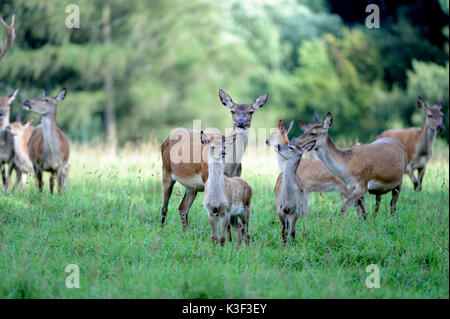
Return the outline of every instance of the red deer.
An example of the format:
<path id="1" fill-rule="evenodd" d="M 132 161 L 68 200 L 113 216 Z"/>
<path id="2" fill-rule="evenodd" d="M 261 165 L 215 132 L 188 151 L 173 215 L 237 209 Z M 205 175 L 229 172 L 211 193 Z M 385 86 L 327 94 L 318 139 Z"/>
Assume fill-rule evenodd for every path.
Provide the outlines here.
<path id="1" fill-rule="evenodd" d="M 42 115 L 41 125 L 34 127 L 28 146 L 30 158 L 33 164 L 39 190 L 42 191 L 43 185 L 42 175 L 44 171 L 50 172 L 51 176 L 49 181 L 50 191 L 53 194 L 54 181 L 56 177 L 58 184 L 58 192 L 62 193 L 62 188 L 66 181 L 68 169 L 68 162 L 70 151 L 69 141 L 65 135 L 56 125 L 57 104 L 65 98 L 66 90 L 64 87 L 55 97 L 51 97 L 46 94 L 42 97 L 23 101 L 23 109 Z"/>
<path id="2" fill-rule="evenodd" d="M 13 140 L 11 135 L 6 129 L 10 123 L 10 108 L 11 104 L 15 99 L 19 90 L 17 88 L 12 94 L 6 97 L 0 97 L 0 169 L 1 171 L 3 184 L 6 186 L 6 179 L 5 164 L 11 165 L 13 158 Z"/>
<path id="3" fill-rule="evenodd" d="M 208 170 L 204 168 L 202 173 L 202 166 L 207 168 L 207 160 L 202 156 L 203 152 L 203 146 L 200 140 L 200 131 L 184 129 L 177 129 L 169 136 L 164 140 L 161 146 L 161 151 L 163 166 L 162 171 L 163 193 L 163 206 L 161 212 L 161 224 L 164 224 L 167 213 L 169 202 L 175 182 L 177 181 L 185 187 L 185 193 L 182 201 L 178 208 L 183 226 L 184 231 L 188 228 L 188 215 L 190 208 L 198 193 L 204 191 L 204 184 L 208 177 Z M 266 103 L 267 97 L 267 93 L 260 96 L 251 104 L 240 104 L 234 103 L 229 95 L 220 89 L 219 96 L 223 105 L 230 109 L 233 121 L 233 134 L 236 134 L 236 141 L 232 147 L 241 151 L 236 152 L 232 152 L 227 155 L 224 166 L 224 174 L 229 177 L 241 175 L 241 160 L 247 144 L 249 129 L 254 111 L 260 108 Z M 178 159 L 182 156 L 182 160 Z"/>
<path id="4" fill-rule="evenodd" d="M 240 246 L 243 236 L 248 246 L 250 238 L 248 231 L 252 193 L 251 186 L 241 178 L 236 176 L 232 177 L 227 177 L 224 173 L 224 162 L 226 154 L 226 148 L 232 147 L 236 136 L 228 137 L 232 141 L 226 141 L 225 136 L 216 135 L 208 138 L 201 130 L 201 143 L 206 147 L 208 154 L 208 178 L 204 187 L 204 206 L 207 210 L 209 214 L 209 219 L 211 226 L 213 242 L 215 246 L 217 242 L 217 227 L 220 217 L 222 220 L 222 225 L 220 235 L 220 245 L 224 246 L 230 222 L 236 232 L 236 248 Z"/>
<path id="5" fill-rule="evenodd" d="M 32 123 L 35 122 L 33 118 L 26 123 L 24 125 L 21 121 L 17 121 L 10 124 L 8 128 L 9 131 L 13 137 L 14 152 L 13 161 L 11 165 L 9 166 L 7 182 L 6 183 L 5 190 L 8 191 L 10 181 L 13 169 L 15 169 L 16 173 L 16 181 L 13 187 L 12 191 L 14 191 L 20 181 L 20 191 L 23 191 L 23 186 L 26 181 L 27 174 L 34 174 L 33 165 L 29 157 L 28 153 L 28 143 L 32 133 L 33 129 Z"/>
<path id="6" fill-rule="evenodd" d="M 339 179 L 331 174 L 325 166 L 318 160 L 312 160 L 307 158 L 303 158 L 300 163 L 297 170 L 297 174 L 301 179 L 303 187 L 303 201 L 303 214 L 307 216 L 309 209 L 309 201 L 310 193 L 315 192 L 332 192 L 336 191 L 346 196 L 347 190 L 345 184 Z M 292 121 L 287 128 L 284 128 L 283 120 L 280 120 L 276 131 L 274 131 L 266 141 L 266 144 L 275 147 L 279 144 L 282 145 L 288 145 L 290 142 L 287 135 L 292 126 Z M 283 166 L 286 161 L 286 159 L 277 152 L 277 158 L 280 170 L 283 171 Z M 277 180 L 277 186 L 281 181 L 281 173 Z M 304 155 L 311 153 L 309 152 Z"/>
<path id="7" fill-rule="evenodd" d="M 376 138 L 392 137 L 398 140 L 406 147 L 408 154 L 408 164 L 405 171 L 409 176 L 414 185 L 414 189 L 420 191 L 422 190 L 422 182 L 426 166 L 432 154 L 432 145 L 438 132 L 442 132 L 445 128 L 442 122 L 443 113 L 441 111 L 444 102 L 444 98 L 436 105 L 428 107 L 420 96 L 417 101 L 418 107 L 426 114 L 426 120 L 423 129 L 418 128 L 398 129 L 393 129 L 385 131 Z M 418 178 L 415 177 L 414 172 L 417 168 L 418 174 Z"/>
<path id="8" fill-rule="evenodd" d="M 295 230 L 296 222 L 303 212 L 303 188 L 302 181 L 297 172 L 303 153 L 311 151 L 315 144 L 315 141 L 311 141 L 300 147 L 295 144 L 278 144 L 275 148 L 279 155 L 285 159 L 282 172 L 279 176 L 277 182 L 275 189 L 276 204 L 278 216 L 281 224 L 281 230 L 283 242 L 286 243 L 287 228 L 289 227 L 289 233 L 292 240 L 295 240 Z"/>
<path id="9" fill-rule="evenodd" d="M 0 40 L 0 60 L 4 57 L 6 53 L 9 49 L 12 43 L 15 39 L 15 31 L 14 27 L 15 19 L 15 15 L 13 15 L 11 24 L 9 26 L 1 17 L 0 20 L 1 24 L 4 26 L 7 32 L 7 38 L 5 46 L 3 46 L 3 44 Z"/>
<path id="10" fill-rule="evenodd" d="M 353 202 L 356 202 L 358 213 L 362 213 L 363 217 L 367 218 L 367 211 L 365 206 L 364 197 L 366 192 L 376 195 L 376 203 L 375 212 L 377 212 L 382 195 L 392 190 L 391 209 L 391 214 L 395 213 L 396 205 L 401 189 L 403 174 L 407 164 L 407 153 L 405 147 L 397 140 L 390 138 L 384 138 L 376 141 L 370 144 L 360 144 L 348 150 L 343 151 L 337 148 L 331 140 L 328 134 L 328 130 L 332 123 L 332 114 L 328 113 L 322 125 L 319 124 L 312 127 L 294 141 L 298 146 L 316 140 L 315 150 L 320 160 L 333 175 L 341 179 L 347 186 L 348 192 L 346 201 L 341 208 L 341 213 L 345 213 Z"/>

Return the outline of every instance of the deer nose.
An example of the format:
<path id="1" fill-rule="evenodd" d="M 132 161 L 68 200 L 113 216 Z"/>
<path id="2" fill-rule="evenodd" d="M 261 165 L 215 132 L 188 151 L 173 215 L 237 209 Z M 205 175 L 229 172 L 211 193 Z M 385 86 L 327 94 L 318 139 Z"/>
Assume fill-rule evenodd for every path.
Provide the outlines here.
<path id="1" fill-rule="evenodd" d="M 438 131 L 440 132 L 444 130 L 445 128 L 446 127 L 442 124 L 441 123 L 438 127 Z"/>
<path id="2" fill-rule="evenodd" d="M 239 120 L 238 120 L 236 124 L 237 124 L 237 126 L 241 128 L 245 127 L 246 123 L 246 121 L 241 119 Z"/>

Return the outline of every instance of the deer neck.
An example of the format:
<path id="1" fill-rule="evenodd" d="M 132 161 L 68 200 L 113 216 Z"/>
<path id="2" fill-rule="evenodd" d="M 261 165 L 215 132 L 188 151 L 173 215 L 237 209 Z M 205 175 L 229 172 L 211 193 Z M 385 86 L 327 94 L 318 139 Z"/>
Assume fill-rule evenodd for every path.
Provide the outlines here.
<path id="1" fill-rule="evenodd" d="M 227 152 L 225 160 L 224 171 L 227 176 L 235 176 L 237 173 L 237 169 L 242 160 L 244 154 L 248 143 L 248 129 L 245 130 L 233 127 L 232 134 L 236 134 L 236 139 L 233 144 L 233 148 L 232 152 Z"/>
<path id="2" fill-rule="evenodd" d="M 14 136 L 13 140 L 14 156 L 14 160 L 22 170 L 22 167 L 28 167 L 26 168 L 32 167 L 32 164 L 30 159 L 28 155 L 28 146 L 26 142 L 24 141 L 24 137 L 21 133 L 21 135 L 18 135 Z"/>
<path id="3" fill-rule="evenodd" d="M 284 161 L 282 172 L 282 177 L 281 192 L 286 196 L 284 197 L 293 199 L 296 194 L 298 194 L 298 186 L 295 179 L 296 177 L 296 172 L 301 160 L 301 156 L 293 159 L 285 160 Z"/>
<path id="4" fill-rule="evenodd" d="M 436 137 L 437 133 L 438 132 L 425 122 L 425 124 L 420 136 L 418 145 L 416 150 L 416 154 L 420 156 L 421 155 L 426 155 L 430 154 L 432 149 L 432 145 Z"/>
<path id="5" fill-rule="evenodd" d="M 220 162 L 210 159 L 208 161 L 208 178 L 206 184 L 207 192 L 205 195 L 205 202 L 209 203 L 211 206 L 216 207 L 220 206 L 220 204 L 227 201 L 225 195 L 224 166 L 221 160 Z"/>
<path id="6" fill-rule="evenodd" d="M 41 122 L 42 126 L 43 138 L 43 146 L 44 152 L 55 154 L 59 152 L 59 141 L 57 132 L 56 121 L 56 110 L 43 116 Z"/>
<path id="7" fill-rule="evenodd" d="M 10 110 L 6 111 L 0 122 L 0 130 L 2 130 L 6 129 L 6 128 L 10 123 L 10 119 L 9 121 L 10 115 L 10 111 L 8 111 Z"/>
<path id="8" fill-rule="evenodd" d="M 347 183 L 348 181 L 348 169 L 346 164 L 349 159 L 349 151 L 343 151 L 337 148 L 327 134 L 325 145 L 316 150 L 316 154 L 320 160 L 332 174 L 338 177 L 342 180 Z"/>

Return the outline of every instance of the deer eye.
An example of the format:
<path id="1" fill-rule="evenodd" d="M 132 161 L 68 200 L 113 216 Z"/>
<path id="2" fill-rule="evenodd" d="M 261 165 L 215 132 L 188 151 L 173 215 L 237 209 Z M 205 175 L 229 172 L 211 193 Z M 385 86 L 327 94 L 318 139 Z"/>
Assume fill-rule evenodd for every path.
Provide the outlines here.
<path id="1" fill-rule="evenodd" d="M 233 110 L 232 111 L 231 109 L 231 113 L 234 114 L 237 112 Z"/>

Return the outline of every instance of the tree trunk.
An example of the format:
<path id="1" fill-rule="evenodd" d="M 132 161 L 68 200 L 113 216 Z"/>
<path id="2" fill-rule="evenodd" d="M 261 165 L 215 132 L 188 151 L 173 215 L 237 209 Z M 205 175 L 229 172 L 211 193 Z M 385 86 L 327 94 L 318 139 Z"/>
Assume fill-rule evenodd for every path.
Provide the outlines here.
<path id="1" fill-rule="evenodd" d="M 107 145 L 115 154 L 116 143 L 117 145 L 116 132 L 116 125 L 115 110 L 114 93 L 113 82 L 114 82 L 112 69 L 107 60 L 104 69 L 103 75 L 104 81 L 104 89 L 106 96 L 105 120 L 106 128 Z M 111 26 L 110 24 L 111 6 L 108 2 L 103 7 L 102 17 L 103 27 L 103 41 L 106 47 L 109 47 L 111 43 Z"/>

